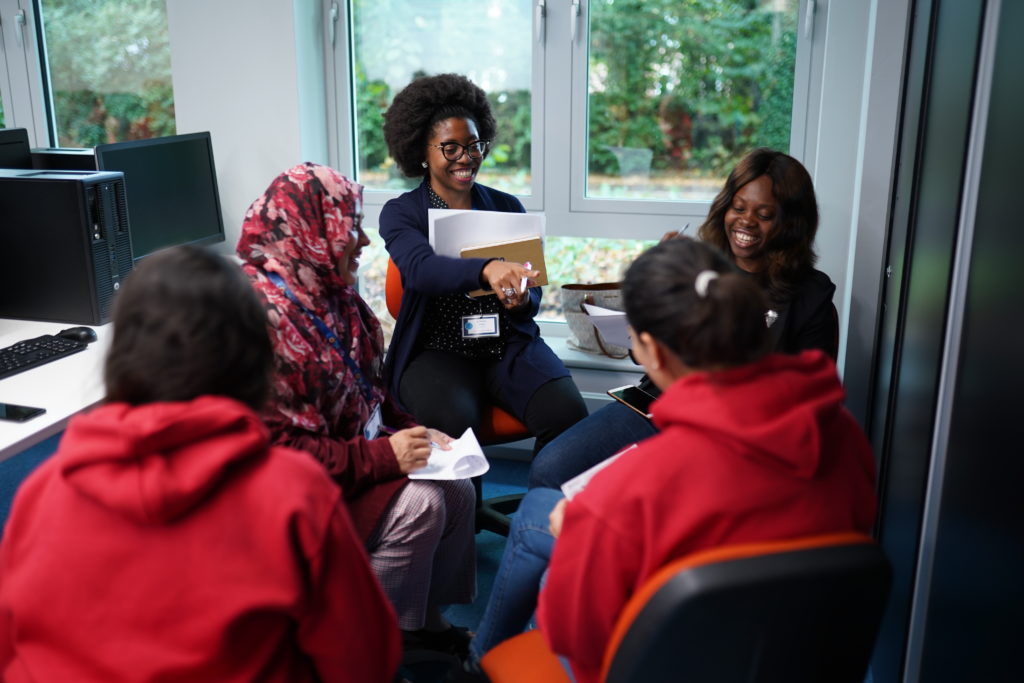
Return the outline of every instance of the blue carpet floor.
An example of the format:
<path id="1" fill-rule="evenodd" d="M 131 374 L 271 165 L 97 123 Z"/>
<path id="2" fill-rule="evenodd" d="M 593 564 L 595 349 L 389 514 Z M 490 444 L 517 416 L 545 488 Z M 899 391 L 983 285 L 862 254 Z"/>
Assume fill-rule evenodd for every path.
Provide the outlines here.
<path id="1" fill-rule="evenodd" d="M 0 463 L 0 529 L 5 524 L 15 494 L 22 481 L 40 464 L 55 451 L 62 432 Z"/>

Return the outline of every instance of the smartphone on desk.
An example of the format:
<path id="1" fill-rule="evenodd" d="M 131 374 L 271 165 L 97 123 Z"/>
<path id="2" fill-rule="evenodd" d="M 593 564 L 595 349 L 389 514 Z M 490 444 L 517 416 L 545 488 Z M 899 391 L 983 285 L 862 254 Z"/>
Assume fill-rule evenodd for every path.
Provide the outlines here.
<path id="1" fill-rule="evenodd" d="M 635 385 L 627 385 L 606 391 L 611 397 L 625 405 L 644 417 L 650 419 L 650 405 L 657 398 Z"/>
<path id="2" fill-rule="evenodd" d="M 5 403 L 0 403 L 0 420 L 19 422 L 24 422 L 37 416 L 45 413 L 45 409 L 41 408 Z"/>

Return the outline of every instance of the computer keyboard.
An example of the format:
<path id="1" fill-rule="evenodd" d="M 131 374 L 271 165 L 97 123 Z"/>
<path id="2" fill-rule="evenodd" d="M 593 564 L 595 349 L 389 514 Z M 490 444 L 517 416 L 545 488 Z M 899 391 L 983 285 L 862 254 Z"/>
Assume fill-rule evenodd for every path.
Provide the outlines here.
<path id="1" fill-rule="evenodd" d="M 84 350 L 88 345 L 83 342 L 67 339 L 53 335 L 44 335 L 38 337 L 21 341 L 7 347 L 0 349 L 0 379 L 5 378 L 24 371 L 59 359 Z"/>

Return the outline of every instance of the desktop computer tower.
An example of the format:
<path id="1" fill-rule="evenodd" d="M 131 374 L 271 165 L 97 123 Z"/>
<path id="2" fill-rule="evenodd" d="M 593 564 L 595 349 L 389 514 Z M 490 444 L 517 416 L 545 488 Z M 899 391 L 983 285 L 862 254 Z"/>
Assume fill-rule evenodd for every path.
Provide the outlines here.
<path id="1" fill-rule="evenodd" d="M 4 257 L 4 267 L 0 269 L 0 317 L 99 325 L 108 323 L 114 295 L 132 269 L 133 260 L 125 198 L 124 178 L 121 172 L 13 170 L 0 170 L 0 252 Z"/>
<path id="2" fill-rule="evenodd" d="M 97 162 L 93 148 L 32 148 L 30 154 L 32 168 L 43 170 L 97 170 Z"/>

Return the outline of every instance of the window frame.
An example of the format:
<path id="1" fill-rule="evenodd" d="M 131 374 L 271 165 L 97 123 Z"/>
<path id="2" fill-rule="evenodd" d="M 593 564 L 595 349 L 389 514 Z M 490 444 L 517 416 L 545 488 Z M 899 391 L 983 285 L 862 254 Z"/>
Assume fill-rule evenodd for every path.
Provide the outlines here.
<path id="1" fill-rule="evenodd" d="M 549 234 L 560 236 L 653 239 L 689 224 L 694 231 L 705 219 L 711 201 L 671 201 L 586 198 L 587 97 L 589 14 L 590 0 L 579 0 L 574 32 L 573 0 L 534 0 L 533 94 L 532 195 L 519 197 L 528 211 L 545 212 Z M 327 45 L 330 143 L 329 162 L 343 173 L 356 174 L 354 99 L 351 95 L 354 52 L 351 0 L 336 0 L 325 4 L 325 18 L 335 42 Z M 825 14 L 814 0 L 799 0 L 800 19 L 794 80 L 793 110 L 789 152 L 799 159 L 813 157 L 814 94 L 820 92 L 821 65 L 813 68 L 815 57 L 823 55 L 823 41 L 816 40 L 815 28 Z M 382 205 L 401 192 L 366 189 L 364 196 L 365 213 L 372 226 L 377 224 Z"/>
<path id="2" fill-rule="evenodd" d="M 328 30 L 325 59 L 327 80 L 329 163 L 344 174 L 358 180 L 358 146 L 354 97 L 352 95 L 355 52 L 354 12 L 352 0 L 336 0 L 324 3 L 324 20 Z M 543 98 L 534 94 L 544 92 L 545 34 L 545 19 L 535 11 L 533 16 L 531 88 L 531 119 L 534 123 L 532 135 L 535 144 L 531 145 L 531 195 L 516 195 L 528 211 L 544 211 L 544 174 L 543 170 L 544 128 L 535 125 L 544 115 Z M 364 192 L 364 215 L 371 225 L 377 225 L 380 211 L 386 202 L 400 195 L 403 191 L 366 188 Z M 345 136 L 341 131 L 350 131 Z M 535 7 L 538 0 L 532 0 Z"/>
<path id="3" fill-rule="evenodd" d="M 44 93 L 44 81 L 39 58 L 43 51 L 39 49 L 42 39 L 38 24 L 36 4 L 30 0 L 0 0 L 0 49 L 4 56 L 6 71 L 0 73 L 0 91 L 4 105 L 4 127 L 26 128 L 32 146 L 52 146 L 52 139 L 47 122 L 48 93 Z M 19 14 L 24 17 L 24 25 L 19 29 L 16 18 Z"/>

